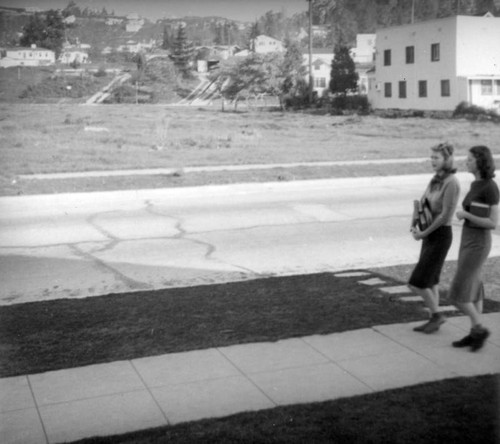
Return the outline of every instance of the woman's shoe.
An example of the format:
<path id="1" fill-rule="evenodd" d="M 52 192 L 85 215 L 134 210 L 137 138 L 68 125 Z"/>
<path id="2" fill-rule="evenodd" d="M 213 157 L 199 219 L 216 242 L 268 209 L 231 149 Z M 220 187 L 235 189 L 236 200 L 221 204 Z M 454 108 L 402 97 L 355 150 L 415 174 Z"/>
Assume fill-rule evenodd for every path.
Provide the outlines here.
<path id="1" fill-rule="evenodd" d="M 430 322 L 430 320 L 420 325 L 413 328 L 414 331 L 419 332 L 423 332 L 427 326 Z"/>
<path id="2" fill-rule="evenodd" d="M 487 329 L 483 327 L 478 327 L 480 328 L 473 328 L 471 331 L 472 343 L 470 344 L 471 348 L 471 351 L 476 351 L 482 348 L 484 344 L 490 333 Z"/>
<path id="3" fill-rule="evenodd" d="M 472 345 L 473 341 L 473 339 L 471 335 L 469 334 L 460 340 L 452 342 L 452 346 L 458 348 L 466 347 Z"/>
<path id="4" fill-rule="evenodd" d="M 441 325 L 446 322 L 446 317 L 441 313 L 433 313 L 430 320 L 423 330 L 424 333 L 429 334 L 438 331 Z"/>

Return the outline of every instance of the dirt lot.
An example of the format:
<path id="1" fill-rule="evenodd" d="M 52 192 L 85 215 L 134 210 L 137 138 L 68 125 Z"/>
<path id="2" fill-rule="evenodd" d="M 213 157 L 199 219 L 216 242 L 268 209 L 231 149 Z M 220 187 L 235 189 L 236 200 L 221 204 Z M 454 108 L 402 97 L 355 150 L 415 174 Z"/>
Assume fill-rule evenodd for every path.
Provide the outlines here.
<path id="1" fill-rule="evenodd" d="M 301 113 L 297 112 L 263 111 L 223 112 L 216 108 L 202 109 L 147 105 L 129 106 L 104 105 L 94 106 L 60 104 L 42 105 L 2 104 L 0 108 L 0 161 L 3 167 L 0 177 L 0 195 L 173 186 L 277 180 L 291 180 L 366 175 L 426 173 L 429 166 L 423 163 L 394 165 L 389 168 L 380 165 L 282 169 L 257 171 L 184 174 L 183 168 L 191 166 L 242 164 L 274 164 L 347 160 L 423 158 L 429 156 L 429 147 L 440 141 L 447 140 L 455 144 L 459 155 L 464 155 L 469 147 L 478 143 L 488 145 L 496 154 L 500 154 L 500 125 L 489 122 L 473 122 L 465 120 L 443 120 L 424 118 L 388 119 L 372 116 L 333 116 L 318 112 Z M 29 182 L 19 179 L 19 175 L 38 173 L 140 169 L 146 168 L 174 168 L 175 175 L 46 181 Z"/>

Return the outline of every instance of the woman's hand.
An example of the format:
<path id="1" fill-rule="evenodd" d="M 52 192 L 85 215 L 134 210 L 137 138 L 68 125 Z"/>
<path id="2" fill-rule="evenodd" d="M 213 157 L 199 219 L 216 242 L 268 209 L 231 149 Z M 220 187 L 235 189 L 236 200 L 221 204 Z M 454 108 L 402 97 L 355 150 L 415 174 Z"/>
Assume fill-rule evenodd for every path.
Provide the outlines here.
<path id="1" fill-rule="evenodd" d="M 423 238 L 422 233 L 422 232 L 417 225 L 411 229 L 411 231 L 412 235 L 415 240 L 420 240 Z"/>
<path id="2" fill-rule="evenodd" d="M 466 217 L 466 212 L 464 211 L 457 211 L 456 214 L 456 216 L 460 221 L 465 219 Z"/>

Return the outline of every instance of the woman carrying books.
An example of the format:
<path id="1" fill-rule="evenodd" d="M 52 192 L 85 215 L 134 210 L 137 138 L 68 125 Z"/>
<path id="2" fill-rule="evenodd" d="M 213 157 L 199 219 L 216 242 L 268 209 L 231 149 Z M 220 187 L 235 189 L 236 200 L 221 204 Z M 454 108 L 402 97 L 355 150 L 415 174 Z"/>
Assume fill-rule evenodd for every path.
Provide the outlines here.
<path id="1" fill-rule="evenodd" d="M 491 231 L 496 228 L 498 220 L 499 188 L 493 179 L 495 175 L 495 166 L 491 151 L 485 146 L 474 146 L 469 151 L 466 162 L 468 171 L 476 177 L 462 203 L 464 209 L 456 213 L 458 220 L 464 220 L 457 269 L 450 288 L 450 298 L 459 309 L 471 319 L 471 332 L 461 340 L 453 342 L 454 347 L 470 347 L 473 352 L 480 349 L 489 335 L 489 331 L 481 325 L 481 317 L 484 294 L 484 289 L 481 278 L 482 267 L 491 249 L 492 238 Z"/>
<path id="2" fill-rule="evenodd" d="M 435 174 L 426 189 L 421 201 L 417 201 L 411 231 L 415 240 L 422 240 L 420 256 L 409 280 L 408 284 L 412 291 L 422 297 L 431 314 L 429 321 L 414 328 L 417 332 L 432 333 L 438 330 L 441 324 L 445 322 L 445 317 L 439 310 L 439 281 L 442 268 L 452 241 L 452 233 L 451 224 L 458 200 L 460 189 L 459 183 L 455 176 L 454 160 L 453 156 L 454 150 L 453 146 L 447 143 L 442 143 L 431 148 L 431 164 Z M 428 224 L 418 218 L 419 207 L 427 206 Z"/>

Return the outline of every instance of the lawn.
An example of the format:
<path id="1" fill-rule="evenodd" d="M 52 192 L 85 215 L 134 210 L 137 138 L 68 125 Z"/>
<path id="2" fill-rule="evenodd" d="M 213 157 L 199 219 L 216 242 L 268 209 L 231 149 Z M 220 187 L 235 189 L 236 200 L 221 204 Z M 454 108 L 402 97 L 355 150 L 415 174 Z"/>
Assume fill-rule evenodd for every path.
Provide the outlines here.
<path id="1" fill-rule="evenodd" d="M 429 146 L 446 139 L 456 145 L 458 155 L 464 155 L 470 146 L 479 143 L 489 145 L 495 154 L 500 154 L 500 125 L 490 122 L 422 118 L 386 119 L 374 116 L 332 116 L 318 112 L 282 112 L 278 111 L 222 112 L 215 108 L 185 108 L 159 105 L 119 106 L 114 105 L 92 106 L 63 104 L 46 105 L 0 104 L 0 160 L 3 166 L 0 178 L 0 195 L 25 194 L 68 191 L 89 191 L 141 187 L 184 186 L 237 181 L 290 180 L 361 175 L 407 174 L 428 171 L 428 165 L 420 163 L 407 165 L 355 167 L 297 168 L 291 170 L 255 171 L 237 173 L 183 174 L 182 169 L 189 166 L 315 162 L 399 158 L 420 158 L 429 156 Z M 21 174 L 172 167 L 179 172 L 173 176 L 153 176 L 112 179 L 59 181 L 28 183 L 17 176 Z"/>
<path id="2" fill-rule="evenodd" d="M 191 109 L 157 106 L 1 105 L 0 110 L 0 160 L 4 168 L 0 177 L 0 195 L 30 194 L 197 185 L 209 184 L 396 174 L 431 173 L 426 162 L 385 166 L 301 167 L 231 173 L 183 173 L 186 166 L 283 163 L 428 157 L 430 146 L 445 139 L 455 144 L 459 155 L 465 155 L 470 145 L 488 144 L 495 154 L 500 154 L 500 125 L 489 122 L 424 119 L 384 119 L 373 116 L 333 116 L 317 113 L 247 112 L 234 113 L 211 109 Z M 271 278 L 225 284 L 103 296 L 79 300 L 61 300 L 0 307 L 0 377 L 4 377 L 166 353 L 315 334 L 326 334 L 376 325 L 423 320 L 422 302 L 403 303 L 351 279 L 340 280 L 328 272 L 314 275 Z M 328 443 L 442 443 L 494 443 L 498 409 L 498 379 L 492 376 L 455 379 L 324 403 L 293 406 L 192 423 L 85 442 L 136 443 L 170 442 L 175 443 Z M 20 174 L 149 168 L 176 168 L 175 175 L 87 179 L 27 181 L 19 178 Z M 405 282 L 412 266 L 398 266 L 370 271 L 396 285 Z M 485 275 L 490 294 L 500 289 L 499 258 L 488 260 Z M 446 263 L 442 282 L 446 287 L 454 271 L 454 264 Z M 486 311 L 499 311 L 500 303 L 488 300 Z"/>
<path id="3" fill-rule="evenodd" d="M 462 444 L 498 444 L 499 379 L 497 375 L 486 375 L 473 378 L 456 378 L 394 390 L 318 403 L 282 407 L 255 412 L 243 413 L 224 418 L 199 421 L 131 433 L 125 435 L 81 440 L 78 444 L 146 444 L 161 443 L 184 444 L 257 444 L 263 443 L 284 444 L 441 444 L 445 443 Z"/>

